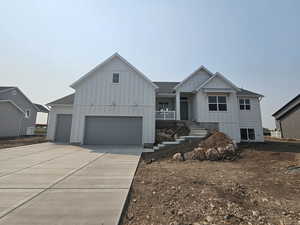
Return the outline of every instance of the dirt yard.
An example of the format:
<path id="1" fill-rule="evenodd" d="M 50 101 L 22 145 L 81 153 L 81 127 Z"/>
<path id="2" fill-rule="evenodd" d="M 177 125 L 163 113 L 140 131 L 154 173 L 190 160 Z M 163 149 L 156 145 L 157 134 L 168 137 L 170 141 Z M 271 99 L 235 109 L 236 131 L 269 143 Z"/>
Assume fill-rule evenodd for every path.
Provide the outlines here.
<path id="1" fill-rule="evenodd" d="M 25 145 L 35 144 L 39 143 L 46 142 L 46 137 L 44 136 L 35 136 L 31 137 L 22 137 L 6 139 L 0 139 L 0 149 L 14 147 Z"/>
<path id="2" fill-rule="evenodd" d="M 259 144 L 244 144 L 239 147 L 242 151 L 241 158 L 235 161 L 192 161 L 176 162 L 169 159 L 156 160 L 151 163 L 141 162 L 135 177 L 128 203 L 121 222 L 122 225 L 166 225 L 235 224 L 256 225 L 260 224 L 279 225 L 300 225 L 300 169 L 292 166 L 300 166 L 300 142 L 281 142 L 268 140 L 267 142 Z"/>

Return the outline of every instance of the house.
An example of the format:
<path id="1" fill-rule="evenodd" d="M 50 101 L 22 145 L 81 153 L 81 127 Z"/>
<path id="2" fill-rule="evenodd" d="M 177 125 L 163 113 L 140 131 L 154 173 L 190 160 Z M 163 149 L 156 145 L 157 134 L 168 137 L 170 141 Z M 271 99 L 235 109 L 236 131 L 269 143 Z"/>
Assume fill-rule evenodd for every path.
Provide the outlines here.
<path id="1" fill-rule="evenodd" d="M 278 110 L 272 115 L 275 119 L 276 126 L 276 130 L 281 132 L 281 137 L 284 138 L 291 138 L 300 139 L 300 94 L 294 98 Z"/>
<path id="2" fill-rule="evenodd" d="M 48 112 L 48 109 L 41 105 L 32 103 L 24 94 L 19 88 L 15 87 L 0 87 L 0 137 L 14 137 L 19 136 L 26 135 L 28 131 L 34 129 L 36 121 L 36 116 L 38 112 Z"/>
<path id="3" fill-rule="evenodd" d="M 153 144 L 155 140 L 155 120 L 171 120 L 194 121 L 204 128 L 213 128 L 218 129 L 233 138 L 236 142 L 245 141 L 263 141 L 263 131 L 261 118 L 260 101 L 263 96 L 259 94 L 239 88 L 219 73 L 214 74 L 202 66 L 188 76 L 181 82 L 153 82 L 117 53 L 110 57 L 71 85 L 75 93 L 46 104 L 51 108 L 48 125 L 48 140 L 60 142 L 68 142 L 76 144 Z"/>

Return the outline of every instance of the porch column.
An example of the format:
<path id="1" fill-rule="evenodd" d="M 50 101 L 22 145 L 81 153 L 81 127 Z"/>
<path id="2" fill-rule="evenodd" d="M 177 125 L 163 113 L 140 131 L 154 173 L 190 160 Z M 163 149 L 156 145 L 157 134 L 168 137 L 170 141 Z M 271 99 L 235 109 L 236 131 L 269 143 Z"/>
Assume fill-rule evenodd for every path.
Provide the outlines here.
<path id="1" fill-rule="evenodd" d="M 176 120 L 180 120 L 180 92 L 176 92 L 176 105 L 175 103 L 176 107 Z"/>

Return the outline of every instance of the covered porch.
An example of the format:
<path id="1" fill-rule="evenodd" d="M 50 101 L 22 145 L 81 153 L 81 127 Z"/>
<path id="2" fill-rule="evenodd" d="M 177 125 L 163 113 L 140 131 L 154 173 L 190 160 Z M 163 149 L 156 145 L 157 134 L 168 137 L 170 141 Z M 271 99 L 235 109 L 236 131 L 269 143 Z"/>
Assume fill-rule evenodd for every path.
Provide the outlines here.
<path id="1" fill-rule="evenodd" d="M 194 93 L 180 92 L 179 93 L 175 93 L 171 95 L 160 95 L 156 96 L 156 120 L 194 120 L 195 107 L 196 103 L 195 99 L 196 95 Z"/>

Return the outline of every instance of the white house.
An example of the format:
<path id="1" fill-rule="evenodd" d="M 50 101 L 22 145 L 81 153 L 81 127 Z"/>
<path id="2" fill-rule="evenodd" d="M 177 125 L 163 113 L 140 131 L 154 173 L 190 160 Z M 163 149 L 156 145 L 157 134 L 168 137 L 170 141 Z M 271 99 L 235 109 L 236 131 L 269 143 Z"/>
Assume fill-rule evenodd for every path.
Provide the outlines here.
<path id="1" fill-rule="evenodd" d="M 244 141 L 263 141 L 263 133 L 261 117 L 260 102 L 262 95 L 239 88 L 219 73 L 212 73 L 202 66 L 181 82 L 153 82 L 117 53 L 110 57 L 71 85 L 75 93 L 52 102 L 47 105 L 51 107 L 48 124 L 48 140 L 81 144 L 131 144 L 140 145 L 153 144 L 155 140 L 155 120 L 184 120 L 193 121 L 204 128 L 215 128 L 227 134 L 237 142 Z"/>

